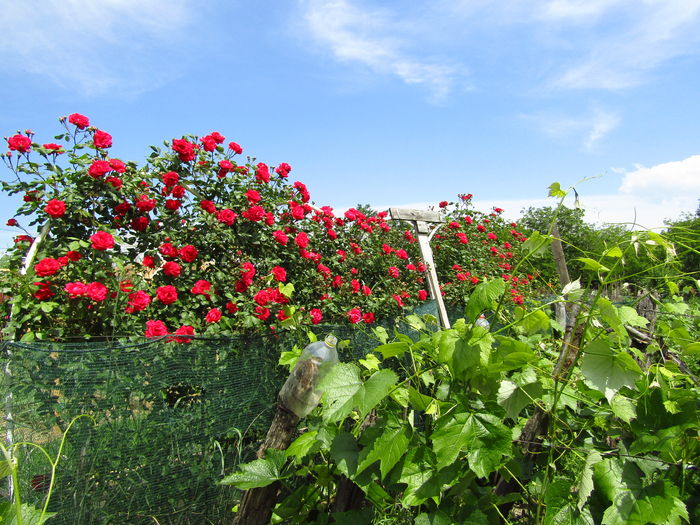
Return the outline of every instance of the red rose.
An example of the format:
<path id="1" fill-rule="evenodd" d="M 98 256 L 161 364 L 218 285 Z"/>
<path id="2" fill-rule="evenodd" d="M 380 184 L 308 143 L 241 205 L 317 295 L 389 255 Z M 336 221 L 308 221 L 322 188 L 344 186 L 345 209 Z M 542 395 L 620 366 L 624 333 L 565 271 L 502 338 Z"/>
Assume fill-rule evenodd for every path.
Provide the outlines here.
<path id="1" fill-rule="evenodd" d="M 107 296 L 108 291 L 107 287 L 103 284 L 98 282 L 93 282 L 88 284 L 86 288 L 85 295 L 92 300 L 97 302 L 101 302 L 105 300 Z"/>
<path id="2" fill-rule="evenodd" d="M 34 269 L 37 276 L 47 276 L 55 274 L 62 266 L 60 262 L 56 259 L 52 258 L 45 258 L 35 265 Z"/>
<path id="3" fill-rule="evenodd" d="M 181 202 L 181 201 L 174 199 L 167 199 L 165 205 L 166 209 L 167 209 L 171 211 L 175 211 L 180 208 Z"/>
<path id="4" fill-rule="evenodd" d="M 156 292 L 157 299 L 162 303 L 166 305 L 172 304 L 178 300 L 178 295 L 177 290 L 174 286 L 170 285 L 166 285 L 158 288 Z"/>
<path id="5" fill-rule="evenodd" d="M 146 217 L 135 217 L 131 222 L 131 227 L 136 231 L 145 231 L 148 227 L 150 220 Z"/>
<path id="6" fill-rule="evenodd" d="M 264 321 L 268 319 L 271 313 L 270 309 L 261 306 L 257 306 L 255 309 L 256 313 L 255 317 L 256 317 Z"/>
<path id="7" fill-rule="evenodd" d="M 65 284 L 64 290 L 69 294 L 70 298 L 76 298 L 82 296 L 86 293 L 87 289 L 87 285 L 81 282 L 74 282 Z"/>
<path id="8" fill-rule="evenodd" d="M 222 209 L 217 214 L 217 219 L 218 221 L 230 226 L 234 223 L 238 215 L 230 209 Z"/>
<path id="9" fill-rule="evenodd" d="M 294 240 L 296 245 L 300 248 L 304 249 L 308 246 L 309 242 L 308 235 L 304 232 L 299 232 L 296 236 Z"/>
<path id="10" fill-rule="evenodd" d="M 107 178 L 106 177 L 105 182 L 111 185 L 116 189 L 118 190 L 122 188 L 123 184 L 122 180 L 117 177 L 112 176 Z"/>
<path id="11" fill-rule="evenodd" d="M 118 159 L 110 159 L 109 162 L 110 167 L 115 171 L 119 173 L 125 173 L 126 171 L 126 167 L 125 163 Z"/>
<path id="12" fill-rule="evenodd" d="M 229 148 L 236 154 L 241 154 L 243 150 L 242 151 L 242 147 L 238 144 L 234 142 L 230 142 L 229 144 Z"/>
<path id="13" fill-rule="evenodd" d="M 282 231 L 278 230 L 272 233 L 275 240 L 279 243 L 285 246 L 288 242 L 288 238 L 286 234 Z"/>
<path id="14" fill-rule="evenodd" d="M 269 169 L 267 165 L 261 162 L 256 165 L 256 170 L 255 174 L 256 178 L 259 182 L 266 183 L 270 182 L 270 176 Z"/>
<path id="15" fill-rule="evenodd" d="M 199 139 L 203 143 L 203 147 L 205 151 L 209 152 L 213 152 L 216 148 L 216 141 L 210 136 L 206 136 Z"/>
<path id="16" fill-rule="evenodd" d="M 288 177 L 288 175 L 292 168 L 291 167 L 288 163 L 282 163 L 277 167 L 276 171 L 280 176 L 284 178 Z"/>
<path id="17" fill-rule="evenodd" d="M 10 219 L 9 218 L 6 224 L 8 226 L 18 226 L 18 224 L 19 224 L 17 220 L 13 218 Z"/>
<path id="18" fill-rule="evenodd" d="M 172 148 L 178 155 L 180 160 L 184 162 L 189 162 L 195 159 L 195 144 L 191 143 L 186 140 L 182 139 L 174 139 L 172 142 Z"/>
<path id="19" fill-rule="evenodd" d="M 216 208 L 213 202 L 208 200 L 202 200 L 200 203 L 200 208 L 205 211 L 209 213 L 214 213 L 216 212 Z"/>
<path id="20" fill-rule="evenodd" d="M 12 136 L 7 139 L 9 150 L 17 151 L 21 153 L 25 153 L 31 150 L 31 139 L 25 135 L 21 135 L 17 134 L 17 135 Z"/>
<path id="21" fill-rule="evenodd" d="M 43 144 L 43 148 L 50 150 L 52 154 L 60 154 L 65 152 L 61 151 L 63 147 L 61 145 L 54 143 L 46 143 L 48 144 Z"/>
<path id="22" fill-rule="evenodd" d="M 310 310 L 309 314 L 312 324 L 319 324 L 323 318 L 321 310 L 317 308 L 313 308 L 315 309 Z"/>
<path id="23" fill-rule="evenodd" d="M 227 311 L 232 314 L 238 311 L 238 306 L 233 303 L 234 302 L 229 301 L 225 306 Z"/>
<path id="24" fill-rule="evenodd" d="M 192 245 L 186 245 L 179 249 L 178 254 L 181 260 L 188 263 L 193 262 L 197 258 L 198 254 L 198 250 Z"/>
<path id="25" fill-rule="evenodd" d="M 427 291 L 422 289 L 418 291 L 417 296 L 419 300 L 424 301 L 426 300 L 428 296 L 428 292 Z"/>
<path id="26" fill-rule="evenodd" d="M 83 257 L 82 256 L 79 252 L 75 251 L 69 251 L 66 253 L 66 257 L 71 261 L 75 262 L 81 259 Z"/>
<path id="27" fill-rule="evenodd" d="M 445 208 L 447 207 L 449 203 L 446 201 L 442 201 L 439 203 L 439 207 L 441 208 Z"/>
<path id="28" fill-rule="evenodd" d="M 112 137 L 110 134 L 100 130 L 95 130 L 93 137 L 93 143 L 96 148 L 102 148 L 100 149 L 108 148 L 112 146 Z"/>
<path id="29" fill-rule="evenodd" d="M 393 278 L 398 278 L 399 276 L 399 269 L 397 268 L 398 267 L 392 266 L 388 268 L 388 274 Z"/>
<path id="30" fill-rule="evenodd" d="M 260 206 L 255 205 L 246 210 L 242 212 L 242 216 L 252 222 L 257 222 L 265 218 L 266 213 L 264 209 Z"/>
<path id="31" fill-rule="evenodd" d="M 195 284 L 191 290 L 191 293 L 197 295 L 196 294 L 209 296 L 209 292 L 211 288 L 211 283 L 205 280 L 198 280 Z"/>
<path id="32" fill-rule="evenodd" d="M 261 199 L 260 193 L 255 190 L 251 189 L 247 191 L 246 191 L 245 195 L 251 205 L 254 204 L 258 203 Z"/>
<path id="33" fill-rule="evenodd" d="M 149 338 L 162 336 L 167 335 L 169 331 L 166 325 L 162 321 L 158 320 L 150 320 L 146 322 L 146 330 L 144 335 Z"/>
<path id="34" fill-rule="evenodd" d="M 129 294 L 128 299 L 128 305 L 125 310 L 128 313 L 132 313 L 137 311 L 141 311 L 148 307 L 152 299 L 145 291 L 140 290 Z"/>
<path id="35" fill-rule="evenodd" d="M 185 196 L 186 190 L 183 186 L 177 185 L 172 188 L 172 196 L 179 199 Z"/>
<path id="36" fill-rule="evenodd" d="M 163 174 L 162 176 L 162 180 L 165 186 L 171 187 L 177 185 L 179 181 L 179 175 L 175 172 L 171 171 Z"/>
<path id="37" fill-rule="evenodd" d="M 165 257 L 171 258 L 175 258 L 179 252 L 177 250 L 171 243 L 167 242 L 162 244 L 159 248 L 159 252 Z"/>
<path id="38" fill-rule="evenodd" d="M 271 273 L 277 281 L 281 282 L 285 282 L 287 276 L 286 271 L 283 267 L 277 266 L 276 266 L 272 268 Z"/>
<path id="39" fill-rule="evenodd" d="M 88 174 L 95 179 L 103 177 L 107 173 L 114 170 L 107 161 L 101 160 L 97 160 L 92 163 L 88 169 Z"/>
<path id="40" fill-rule="evenodd" d="M 135 204 L 136 208 L 142 212 L 148 212 L 154 209 L 156 205 L 156 199 L 150 199 L 147 195 L 143 194 L 138 197 L 138 198 Z"/>
<path id="41" fill-rule="evenodd" d="M 353 308 L 347 312 L 347 317 L 349 322 L 353 324 L 355 324 L 359 323 L 362 319 L 362 314 L 359 308 Z"/>
<path id="42" fill-rule="evenodd" d="M 167 340 L 170 341 L 174 341 L 181 344 L 184 343 L 192 343 L 192 336 L 194 336 L 194 328 L 188 325 L 185 325 L 175 330 L 175 335 L 179 337 L 173 337 Z"/>
<path id="43" fill-rule="evenodd" d="M 367 313 L 363 314 L 362 319 L 364 323 L 369 324 L 373 323 L 375 321 L 375 317 L 374 313 L 370 312 L 365 312 Z"/>
<path id="44" fill-rule="evenodd" d="M 107 232 L 103 231 L 99 231 L 90 237 L 92 248 L 96 250 L 102 251 L 110 249 L 114 246 L 115 242 L 113 236 Z"/>
<path id="45" fill-rule="evenodd" d="M 167 261 L 163 266 L 163 273 L 169 276 L 174 277 L 178 277 L 181 272 L 181 266 L 177 263 L 173 261 Z"/>
<path id="46" fill-rule="evenodd" d="M 205 318 L 205 322 L 209 323 L 213 323 L 217 322 L 221 319 L 222 315 L 222 311 L 217 308 L 213 308 L 206 314 Z"/>
<path id="47" fill-rule="evenodd" d="M 47 214 L 54 218 L 62 217 L 65 213 L 66 209 L 66 205 L 64 201 L 54 199 L 50 199 L 47 203 L 44 210 Z"/>
<path id="48" fill-rule="evenodd" d="M 142 264 L 144 267 L 151 268 L 155 268 L 155 261 L 153 257 L 151 256 L 146 255 L 143 259 Z"/>
<path id="49" fill-rule="evenodd" d="M 71 124 L 73 124 L 79 128 L 79 129 L 83 129 L 89 126 L 89 119 L 83 115 L 76 113 L 72 113 L 74 114 L 69 115 L 68 120 Z"/>
<path id="50" fill-rule="evenodd" d="M 49 299 L 55 295 L 55 292 L 52 291 L 50 287 L 51 283 L 49 282 L 36 282 L 32 285 L 39 286 L 39 290 L 36 291 L 33 295 L 34 298 L 41 301 Z"/>

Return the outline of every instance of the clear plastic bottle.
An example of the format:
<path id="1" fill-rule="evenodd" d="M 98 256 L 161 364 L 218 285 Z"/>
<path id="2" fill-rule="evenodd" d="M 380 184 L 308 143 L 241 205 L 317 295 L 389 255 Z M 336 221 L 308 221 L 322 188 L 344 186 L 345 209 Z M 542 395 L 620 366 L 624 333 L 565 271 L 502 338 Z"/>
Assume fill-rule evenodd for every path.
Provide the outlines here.
<path id="1" fill-rule="evenodd" d="M 490 328 L 490 324 L 488 320 L 486 318 L 484 314 L 481 314 L 477 320 L 476 319 L 475 325 L 478 326 L 482 327 L 489 331 Z"/>
<path id="2" fill-rule="evenodd" d="M 319 382 L 338 361 L 338 356 L 336 348 L 338 338 L 329 334 L 324 341 L 318 341 L 307 345 L 301 354 L 292 372 L 281 389 L 279 396 L 280 402 L 288 409 L 301 418 L 309 414 L 317 404 L 322 394 L 317 388 Z"/>

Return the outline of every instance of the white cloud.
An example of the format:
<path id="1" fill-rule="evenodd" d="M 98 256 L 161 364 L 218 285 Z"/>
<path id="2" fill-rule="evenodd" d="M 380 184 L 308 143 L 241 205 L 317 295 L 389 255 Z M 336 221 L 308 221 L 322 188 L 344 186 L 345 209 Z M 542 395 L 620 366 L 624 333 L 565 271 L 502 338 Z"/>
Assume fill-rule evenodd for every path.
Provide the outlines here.
<path id="1" fill-rule="evenodd" d="M 554 113 L 545 113 L 522 115 L 522 118 L 533 123 L 541 132 L 555 139 L 569 139 L 573 138 L 581 141 L 586 150 L 594 150 L 597 144 L 620 124 L 621 120 L 617 113 L 595 106 L 586 113 L 578 116 L 566 116 Z"/>
<path id="2" fill-rule="evenodd" d="M 620 190 L 625 193 L 637 193 L 649 191 L 657 192 L 661 190 L 673 194 L 685 194 L 695 192 L 694 199 L 700 198 L 700 155 L 694 155 L 683 160 L 664 163 L 650 167 L 636 166 L 636 170 L 625 173 Z"/>
<path id="3" fill-rule="evenodd" d="M 399 19 L 391 12 L 381 9 L 362 9 L 345 0 L 310 0 L 304 3 L 305 9 L 304 17 L 312 37 L 329 48 L 338 61 L 361 63 L 377 73 L 389 73 L 395 75 L 408 84 L 421 84 L 429 88 L 433 101 L 441 101 L 452 91 L 458 77 L 461 73 L 458 67 L 448 62 L 422 57 L 420 53 L 408 51 L 412 44 L 412 39 L 406 28 L 411 25 Z"/>
<path id="4" fill-rule="evenodd" d="M 178 62 L 169 63 L 159 54 L 175 44 L 193 18 L 186 0 L 103 0 L 96 2 L 89 0 L 47 0 L 38 4 L 34 2 L 4 2 L 0 25 L 0 59 L 13 69 L 49 78 L 67 89 L 76 90 L 86 95 L 94 95 L 108 92 L 137 93 L 161 84 L 177 75 Z"/>

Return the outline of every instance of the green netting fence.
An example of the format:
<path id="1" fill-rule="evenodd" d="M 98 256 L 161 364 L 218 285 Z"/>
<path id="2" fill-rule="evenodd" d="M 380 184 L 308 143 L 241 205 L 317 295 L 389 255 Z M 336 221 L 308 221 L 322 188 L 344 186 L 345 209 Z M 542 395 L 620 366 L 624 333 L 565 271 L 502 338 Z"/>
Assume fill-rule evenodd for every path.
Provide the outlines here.
<path id="1" fill-rule="evenodd" d="M 58 524 L 160 524 L 225 523 L 232 518 L 231 509 L 239 497 L 234 488 L 216 483 L 239 462 L 251 459 L 273 416 L 276 396 L 288 373 L 277 364 L 281 352 L 309 342 L 303 333 L 289 332 L 276 335 L 209 339 L 196 337 L 189 344 L 177 344 L 166 339 L 67 343 L 2 343 L 2 359 L 10 373 L 2 375 L 3 435 L 10 425 L 13 442 L 31 441 L 40 444 L 54 457 L 64 430 L 75 416 L 87 415 L 93 418 L 80 418 L 70 430 L 60 463 L 49 510 L 59 512 L 50 522 Z M 41 452 L 25 446 L 20 451 L 22 500 L 39 505 L 45 496 L 50 466 Z M 313 330 L 320 337 L 331 332 L 351 343 L 338 353 L 344 362 L 364 354 L 378 344 L 367 332 L 350 327 L 324 326 Z M 7 486 L 3 483 L 0 492 L 7 497 Z"/>

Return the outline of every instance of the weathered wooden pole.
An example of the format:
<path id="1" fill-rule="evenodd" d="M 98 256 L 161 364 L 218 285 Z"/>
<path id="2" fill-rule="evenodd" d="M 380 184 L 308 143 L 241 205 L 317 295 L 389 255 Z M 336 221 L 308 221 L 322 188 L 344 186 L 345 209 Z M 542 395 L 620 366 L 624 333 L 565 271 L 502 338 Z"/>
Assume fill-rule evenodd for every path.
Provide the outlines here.
<path id="1" fill-rule="evenodd" d="M 432 236 L 437 230 L 439 226 L 431 229 L 430 224 L 443 224 L 444 222 L 438 212 L 408 209 L 389 208 L 391 218 L 397 220 L 404 220 L 412 222 L 419 243 L 420 251 L 427 268 L 427 277 L 429 288 L 430 297 L 436 301 L 441 326 L 445 328 L 450 328 L 450 322 L 448 318 L 441 292 L 430 245 L 430 240 Z"/>
<path id="2" fill-rule="evenodd" d="M 330 334 L 325 340 L 309 344 L 301 354 L 292 372 L 280 391 L 276 412 L 265 439 L 257 451 L 257 458 L 263 458 L 268 449 L 286 450 L 293 440 L 299 420 L 309 414 L 318 403 L 322 393 L 317 388 L 320 381 L 338 361 L 336 348 L 337 338 Z M 268 525 L 280 491 L 280 483 L 276 482 L 266 486 L 250 489 L 243 494 L 238 511 L 233 521 L 234 525 Z"/>

